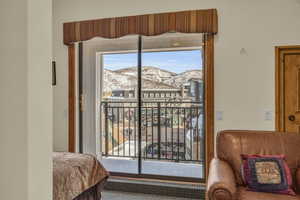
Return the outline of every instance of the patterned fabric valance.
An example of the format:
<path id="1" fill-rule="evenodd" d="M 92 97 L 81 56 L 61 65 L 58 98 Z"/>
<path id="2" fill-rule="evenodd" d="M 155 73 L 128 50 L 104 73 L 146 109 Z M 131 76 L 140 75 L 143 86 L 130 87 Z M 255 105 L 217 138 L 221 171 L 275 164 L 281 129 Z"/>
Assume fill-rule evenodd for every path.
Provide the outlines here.
<path id="1" fill-rule="evenodd" d="M 116 38 L 132 34 L 138 34 L 148 36 L 159 35 L 168 32 L 197 33 L 207 33 L 216 34 L 218 31 L 218 24 L 217 9 L 210 9 L 208 10 L 199 10 L 175 12 L 167 13 L 153 14 L 134 16 L 109 18 L 74 22 L 64 23 L 64 43 L 67 45 L 71 44 L 75 42 L 84 41 L 97 37 L 112 38 Z"/>

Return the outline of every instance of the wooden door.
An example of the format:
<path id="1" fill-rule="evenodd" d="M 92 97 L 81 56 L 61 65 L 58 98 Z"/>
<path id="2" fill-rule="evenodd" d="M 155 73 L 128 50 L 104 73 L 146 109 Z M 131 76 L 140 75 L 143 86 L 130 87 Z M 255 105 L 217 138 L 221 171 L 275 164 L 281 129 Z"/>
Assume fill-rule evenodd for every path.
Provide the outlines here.
<path id="1" fill-rule="evenodd" d="M 277 74 L 277 80 L 276 78 L 278 92 L 277 97 L 277 110 L 276 114 L 277 120 L 277 130 L 287 132 L 296 132 L 300 133 L 300 47 L 296 46 L 297 47 L 281 47 L 277 48 Z"/>

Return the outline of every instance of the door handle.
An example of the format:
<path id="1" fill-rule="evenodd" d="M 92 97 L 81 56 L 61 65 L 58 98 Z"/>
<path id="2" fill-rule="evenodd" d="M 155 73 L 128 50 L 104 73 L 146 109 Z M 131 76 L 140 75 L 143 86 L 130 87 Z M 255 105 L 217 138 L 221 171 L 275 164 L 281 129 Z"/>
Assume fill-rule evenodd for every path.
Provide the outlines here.
<path id="1" fill-rule="evenodd" d="M 295 121 L 296 117 L 293 115 L 289 115 L 288 118 L 290 121 Z"/>

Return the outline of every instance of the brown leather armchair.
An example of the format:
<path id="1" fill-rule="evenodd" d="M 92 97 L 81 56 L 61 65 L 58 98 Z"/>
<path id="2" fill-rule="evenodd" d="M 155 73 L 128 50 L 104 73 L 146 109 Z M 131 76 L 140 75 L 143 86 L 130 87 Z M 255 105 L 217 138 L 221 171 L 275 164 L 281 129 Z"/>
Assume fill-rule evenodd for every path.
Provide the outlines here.
<path id="1" fill-rule="evenodd" d="M 207 195 L 209 200 L 300 200 L 300 134 L 292 133 L 286 133 L 266 131 L 231 131 L 229 130 L 220 132 L 217 137 L 216 148 L 216 153 L 217 157 L 213 159 L 210 165 L 207 187 Z M 247 191 L 241 176 L 241 167 L 242 163 L 240 155 L 242 154 L 252 154 L 273 155 L 284 154 L 286 157 L 287 163 L 291 170 L 293 181 L 293 187 L 298 195 L 294 196 L 268 193 L 256 192 Z"/>

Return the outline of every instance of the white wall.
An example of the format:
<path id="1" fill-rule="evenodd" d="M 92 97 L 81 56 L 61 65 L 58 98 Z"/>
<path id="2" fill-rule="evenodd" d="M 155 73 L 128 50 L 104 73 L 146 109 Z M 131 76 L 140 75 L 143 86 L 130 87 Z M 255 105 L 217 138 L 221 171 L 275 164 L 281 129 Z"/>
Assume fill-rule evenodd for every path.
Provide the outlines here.
<path id="1" fill-rule="evenodd" d="M 274 100 L 275 92 L 274 71 L 275 67 L 274 46 L 300 44 L 300 0 L 188 0 L 184 1 L 180 0 L 125 0 L 121 1 L 115 0 L 92 0 L 88 1 L 76 0 L 54 0 L 53 41 L 53 52 L 58 66 L 58 85 L 54 91 L 54 150 L 67 150 L 68 142 L 68 121 L 67 117 L 68 101 L 67 83 L 68 79 L 67 66 L 67 49 L 63 44 L 63 34 L 62 26 L 63 22 L 109 17 L 135 15 L 141 14 L 196 9 L 218 8 L 219 18 L 219 32 L 216 39 L 215 46 L 215 111 L 223 111 L 224 119 L 220 121 L 215 121 L 216 132 L 223 129 L 258 129 L 273 130 L 275 125 L 274 119 L 270 121 L 264 121 L 264 110 L 275 111 Z M 240 55 L 241 48 L 245 48 L 246 52 Z"/>
<path id="2" fill-rule="evenodd" d="M 50 67 L 52 40 L 51 36 L 52 34 L 51 21 L 52 17 L 51 0 L 0 0 L 0 7 L 0 79 L 0 157 L 0 199 L 15 200 L 47 200 L 52 199 L 52 175 L 51 171 L 52 165 L 52 114 L 53 110 Z"/>
<path id="3" fill-rule="evenodd" d="M 27 99 L 28 139 L 28 174 L 29 178 L 28 182 L 29 200 L 52 200 L 52 165 L 53 137 L 53 97 L 51 65 L 52 59 L 52 0 L 27 0 L 28 4 L 27 6 L 28 10 L 27 19 L 28 35 L 27 48 L 28 62 L 27 81 L 28 95 Z"/>

